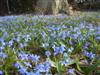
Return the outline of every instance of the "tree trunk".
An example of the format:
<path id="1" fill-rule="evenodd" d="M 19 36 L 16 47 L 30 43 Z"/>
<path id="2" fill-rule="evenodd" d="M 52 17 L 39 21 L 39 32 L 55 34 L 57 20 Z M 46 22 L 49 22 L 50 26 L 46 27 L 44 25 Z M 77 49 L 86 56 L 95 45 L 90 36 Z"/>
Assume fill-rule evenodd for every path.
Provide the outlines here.
<path id="1" fill-rule="evenodd" d="M 67 0 L 38 0 L 36 5 L 35 12 L 38 14 L 58 14 L 59 12 L 64 13 L 65 11 L 65 13 L 69 14 L 69 5 Z M 63 12 L 61 12 L 62 10 Z"/>
<path id="2" fill-rule="evenodd" d="M 9 0 L 6 0 L 6 2 L 8 13 L 8 14 L 12 13 L 10 11 L 9 4 Z"/>

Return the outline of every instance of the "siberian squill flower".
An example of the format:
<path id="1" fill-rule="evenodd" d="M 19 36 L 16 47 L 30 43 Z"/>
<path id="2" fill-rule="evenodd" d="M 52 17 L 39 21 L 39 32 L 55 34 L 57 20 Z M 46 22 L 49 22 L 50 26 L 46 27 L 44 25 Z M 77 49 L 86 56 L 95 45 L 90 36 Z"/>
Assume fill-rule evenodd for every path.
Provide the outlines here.
<path id="1" fill-rule="evenodd" d="M 22 51 L 19 51 L 18 54 L 19 60 L 28 60 L 28 54 L 26 54 Z"/>
<path id="2" fill-rule="evenodd" d="M 3 71 L 0 70 L 0 75 L 3 75 Z"/>
<path id="3" fill-rule="evenodd" d="M 35 68 L 36 71 L 48 73 L 51 67 L 51 64 L 47 61 L 45 61 L 45 62 L 41 64 L 37 64 Z"/>
<path id="4" fill-rule="evenodd" d="M 4 48 L 4 46 L 0 46 L 0 50 L 1 52 Z"/>
<path id="5" fill-rule="evenodd" d="M 25 66 L 30 67 L 31 67 L 33 66 L 29 63 L 31 62 L 24 62 Z"/>
<path id="6" fill-rule="evenodd" d="M 75 69 L 71 68 L 73 69 L 68 69 L 67 74 L 71 74 L 74 75 L 75 73 Z"/>
<path id="7" fill-rule="evenodd" d="M 18 70 L 20 74 L 25 75 L 26 75 L 27 71 L 25 68 L 26 67 L 22 67 Z"/>
<path id="8" fill-rule="evenodd" d="M 58 47 L 55 46 L 53 47 L 54 51 L 54 55 L 56 55 L 60 53 L 61 53 L 62 55 L 65 50 L 65 45 L 60 45 L 62 46 L 56 46 Z"/>
<path id="9" fill-rule="evenodd" d="M 8 47 L 11 47 L 13 44 L 13 40 L 10 40 L 8 44 Z"/>
<path id="10" fill-rule="evenodd" d="M 32 60 L 32 62 L 38 62 L 40 57 L 41 56 L 31 54 L 31 55 L 28 56 L 29 60 Z"/>
<path id="11" fill-rule="evenodd" d="M 2 52 L 0 52 L 0 57 L 4 59 L 7 58 L 7 54 L 6 54 Z"/>
<path id="12" fill-rule="evenodd" d="M 13 64 L 14 67 L 18 69 L 20 68 L 20 64 L 16 62 L 16 63 Z"/>
<path id="13" fill-rule="evenodd" d="M 84 55 L 89 58 L 91 59 L 95 57 L 95 56 L 96 55 L 91 52 L 84 51 Z"/>
<path id="14" fill-rule="evenodd" d="M 66 66 L 70 64 L 71 60 L 70 58 L 66 58 L 65 60 L 61 61 L 61 64 L 65 66 Z"/>
<path id="15" fill-rule="evenodd" d="M 51 54 L 50 51 L 46 51 L 45 54 L 48 58 Z"/>

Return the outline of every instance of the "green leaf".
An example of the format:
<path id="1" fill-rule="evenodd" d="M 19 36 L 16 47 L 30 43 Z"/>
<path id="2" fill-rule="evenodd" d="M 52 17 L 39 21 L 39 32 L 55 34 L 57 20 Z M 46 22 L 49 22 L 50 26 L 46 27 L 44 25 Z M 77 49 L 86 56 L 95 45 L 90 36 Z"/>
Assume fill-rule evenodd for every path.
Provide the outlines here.
<path id="1" fill-rule="evenodd" d="M 56 68 L 57 67 L 55 62 L 48 58 L 47 60 L 51 63 L 51 66 Z"/>
<path id="2" fill-rule="evenodd" d="M 94 64 L 90 65 L 83 68 L 84 73 L 88 75 L 90 73 L 96 70 L 97 68 L 100 64 L 100 60 L 99 60 Z"/>

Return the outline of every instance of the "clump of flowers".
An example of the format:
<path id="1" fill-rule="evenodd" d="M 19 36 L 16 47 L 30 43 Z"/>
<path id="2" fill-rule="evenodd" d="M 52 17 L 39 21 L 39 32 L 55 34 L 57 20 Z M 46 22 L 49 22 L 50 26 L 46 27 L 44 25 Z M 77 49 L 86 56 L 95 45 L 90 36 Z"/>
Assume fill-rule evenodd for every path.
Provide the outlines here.
<path id="1" fill-rule="evenodd" d="M 80 74 L 88 75 L 89 74 L 100 74 L 99 70 L 95 70 L 99 67 L 100 63 L 100 59 L 98 59 L 100 54 L 100 24 L 100 17 L 96 17 L 95 15 L 86 16 L 82 15 L 84 16 L 75 17 L 71 17 L 55 16 L 57 17 L 51 16 L 33 16 L 35 17 L 29 16 L 28 17 L 22 16 L 16 16 L 0 17 L 0 75 L 9 75 L 13 74 L 18 75 L 56 75 L 54 74 L 60 75 L 69 74 L 73 75 Z M 98 20 L 96 22 L 94 19 L 94 18 Z"/>

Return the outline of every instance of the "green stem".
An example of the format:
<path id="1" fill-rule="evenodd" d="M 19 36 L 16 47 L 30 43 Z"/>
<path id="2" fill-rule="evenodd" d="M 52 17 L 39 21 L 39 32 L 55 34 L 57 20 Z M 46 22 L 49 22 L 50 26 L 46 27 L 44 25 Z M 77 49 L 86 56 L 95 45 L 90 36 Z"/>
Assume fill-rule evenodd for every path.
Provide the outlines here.
<path id="1" fill-rule="evenodd" d="M 62 75 L 62 67 L 60 63 L 58 61 L 57 63 L 57 67 L 58 75 Z"/>
<path id="2" fill-rule="evenodd" d="M 5 75 L 9 75 L 8 74 L 6 70 L 5 68 Z"/>

